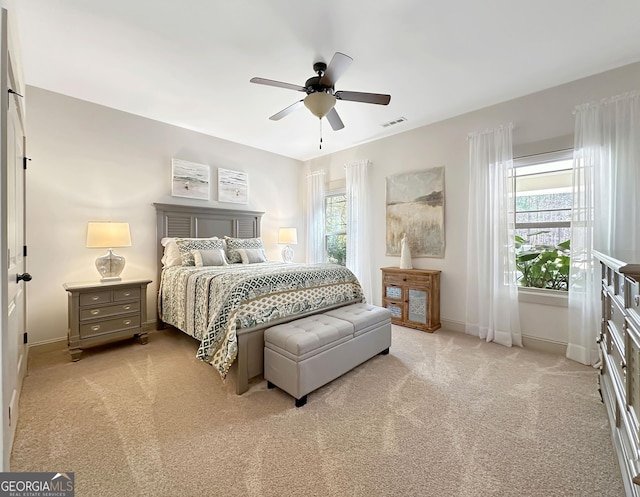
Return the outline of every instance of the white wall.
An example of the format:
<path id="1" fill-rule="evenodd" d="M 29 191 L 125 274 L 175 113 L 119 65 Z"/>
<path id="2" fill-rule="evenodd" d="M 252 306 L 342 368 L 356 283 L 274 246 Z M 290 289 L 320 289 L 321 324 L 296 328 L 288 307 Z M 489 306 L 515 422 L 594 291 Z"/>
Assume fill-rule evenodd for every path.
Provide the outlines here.
<path id="1" fill-rule="evenodd" d="M 105 250 L 85 248 L 87 222 L 91 220 L 108 220 L 130 222 L 132 247 L 114 250 L 127 259 L 122 278 L 148 278 L 154 280 L 148 291 L 148 317 L 155 320 L 157 287 L 156 224 L 154 202 L 255 210 L 265 212 L 261 227 L 269 259 L 280 260 L 280 248 L 277 244 L 277 229 L 281 226 L 300 226 L 300 239 L 304 241 L 303 219 L 299 207 L 301 200 L 298 186 L 304 169 L 298 161 L 33 87 L 27 87 L 27 155 L 32 159 L 27 169 L 27 216 L 28 270 L 34 279 L 27 285 L 29 342 L 33 344 L 65 338 L 67 331 L 67 295 L 62 286 L 64 282 L 97 281 L 99 276 L 94 265 L 95 258 Z M 171 157 L 211 165 L 211 201 L 199 201 L 171 196 Z M 217 203 L 217 167 L 247 172 L 249 179 L 249 205 Z M 303 261 L 304 243 L 296 247 L 296 260 Z"/>
<path id="2" fill-rule="evenodd" d="M 572 144 L 574 124 L 573 110 L 576 105 L 640 88 L 640 63 L 638 63 L 466 114 L 444 121 L 412 130 L 309 161 L 308 166 L 313 171 L 323 169 L 329 174 L 328 181 L 336 181 L 344 177 L 343 164 L 357 160 L 368 159 L 373 162 L 372 176 L 373 198 L 372 214 L 375 226 L 371 243 L 371 250 L 373 261 L 374 303 L 381 304 L 381 267 L 399 265 L 399 258 L 385 256 L 385 178 L 394 174 L 445 166 L 445 224 L 446 250 L 444 259 L 418 258 L 413 259 L 414 267 L 441 270 L 441 318 L 447 324 L 460 330 L 465 318 L 466 249 L 466 226 L 468 203 L 468 133 L 510 122 L 514 124 L 514 156 L 557 150 L 557 144 Z M 523 334 L 546 341 L 567 343 L 567 309 L 521 302 Z M 473 91 L 473 83 L 469 81 L 469 91 Z"/>

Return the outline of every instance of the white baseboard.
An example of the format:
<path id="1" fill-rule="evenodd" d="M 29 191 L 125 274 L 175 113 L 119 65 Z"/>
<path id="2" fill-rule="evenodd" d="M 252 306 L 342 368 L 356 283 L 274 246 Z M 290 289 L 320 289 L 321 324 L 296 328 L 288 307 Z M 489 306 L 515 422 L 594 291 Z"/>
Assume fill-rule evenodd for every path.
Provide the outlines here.
<path id="1" fill-rule="evenodd" d="M 457 321 L 453 320 L 443 319 L 441 317 L 441 322 L 442 328 L 453 331 L 464 333 L 465 329 L 464 322 Z"/>
<path id="2" fill-rule="evenodd" d="M 566 355 L 567 344 L 565 343 L 534 337 L 522 335 L 523 347 L 543 352 L 564 356 Z"/>
<path id="3" fill-rule="evenodd" d="M 530 336 L 522 335 L 523 347 L 534 350 L 553 354 L 565 356 L 567 345 L 566 343 Z M 442 328 L 452 331 L 465 333 L 465 328 L 464 323 L 459 321 L 445 319 L 441 319 Z"/>

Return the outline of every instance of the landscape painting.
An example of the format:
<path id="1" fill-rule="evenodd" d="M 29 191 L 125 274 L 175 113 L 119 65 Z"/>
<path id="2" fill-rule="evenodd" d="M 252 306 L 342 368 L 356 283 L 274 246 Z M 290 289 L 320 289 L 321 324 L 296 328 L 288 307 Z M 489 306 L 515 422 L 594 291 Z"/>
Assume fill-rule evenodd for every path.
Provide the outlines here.
<path id="1" fill-rule="evenodd" d="M 184 197 L 202 200 L 209 200 L 210 194 L 210 167 L 207 165 L 190 162 L 178 159 L 172 159 L 172 196 Z"/>
<path id="2" fill-rule="evenodd" d="M 223 202 L 240 203 L 244 204 L 248 203 L 248 175 L 244 172 L 218 168 L 218 201 Z"/>
<path id="3" fill-rule="evenodd" d="M 399 256 L 401 251 L 401 239 L 406 234 L 408 244 L 413 257 L 431 257 L 440 258 L 444 257 L 445 244 L 444 221 L 444 167 L 438 167 L 422 171 L 398 174 L 386 178 L 386 255 Z"/>

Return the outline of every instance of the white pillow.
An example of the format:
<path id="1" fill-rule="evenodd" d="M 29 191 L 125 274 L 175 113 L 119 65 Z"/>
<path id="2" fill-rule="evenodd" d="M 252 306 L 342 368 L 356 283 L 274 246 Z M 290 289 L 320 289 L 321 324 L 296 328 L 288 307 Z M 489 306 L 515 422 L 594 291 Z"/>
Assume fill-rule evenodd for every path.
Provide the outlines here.
<path id="1" fill-rule="evenodd" d="M 195 266 L 201 267 L 204 266 L 221 266 L 228 265 L 225 255 L 224 249 L 213 249 L 209 250 L 191 250 L 194 258 Z"/>
<path id="2" fill-rule="evenodd" d="M 249 264 L 265 262 L 267 261 L 266 256 L 264 249 L 236 249 L 240 255 L 242 264 Z"/>
<path id="3" fill-rule="evenodd" d="M 182 260 L 180 252 L 176 243 L 175 244 L 176 238 L 164 237 L 166 238 L 162 238 L 161 243 L 164 248 L 164 253 L 161 260 L 163 267 L 182 266 Z"/>

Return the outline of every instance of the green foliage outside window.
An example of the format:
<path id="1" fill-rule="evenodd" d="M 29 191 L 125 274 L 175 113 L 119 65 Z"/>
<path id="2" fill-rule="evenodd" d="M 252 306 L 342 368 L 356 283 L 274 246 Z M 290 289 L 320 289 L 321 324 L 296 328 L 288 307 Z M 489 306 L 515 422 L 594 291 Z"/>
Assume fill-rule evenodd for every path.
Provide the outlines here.
<path id="1" fill-rule="evenodd" d="M 531 237 L 546 233 L 548 231 L 542 231 L 531 234 L 529 240 L 519 236 L 515 236 L 516 267 L 519 274 L 518 281 L 520 286 L 568 291 L 568 286 L 570 263 L 570 240 L 565 241 L 555 246 L 543 244 L 537 244 L 531 241 Z"/>
<path id="2" fill-rule="evenodd" d="M 327 257 L 328 262 L 346 265 L 346 194 L 338 194 L 336 195 L 330 195 L 326 197 L 325 206 L 325 230 L 326 236 L 325 238 Z"/>
<path id="3" fill-rule="evenodd" d="M 342 265 L 346 265 L 346 235 L 331 235 L 326 237 L 327 243 L 327 248 L 328 262 L 334 263 Z"/>

